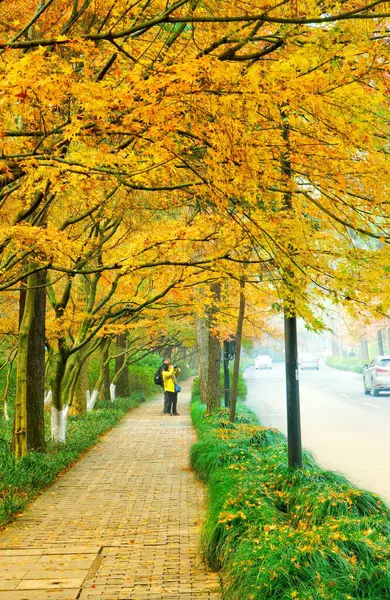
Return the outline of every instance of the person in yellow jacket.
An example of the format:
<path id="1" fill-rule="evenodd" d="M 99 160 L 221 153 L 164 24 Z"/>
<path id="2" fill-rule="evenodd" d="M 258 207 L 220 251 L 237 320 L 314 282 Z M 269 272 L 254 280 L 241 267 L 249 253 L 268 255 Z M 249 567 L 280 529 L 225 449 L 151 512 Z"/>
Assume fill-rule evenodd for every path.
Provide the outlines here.
<path id="1" fill-rule="evenodd" d="M 179 415 L 177 411 L 177 393 L 175 390 L 176 376 L 180 374 L 180 369 L 176 365 L 172 365 L 165 359 L 164 366 L 162 372 L 164 392 L 166 398 L 166 402 L 164 406 L 164 414 Z"/>

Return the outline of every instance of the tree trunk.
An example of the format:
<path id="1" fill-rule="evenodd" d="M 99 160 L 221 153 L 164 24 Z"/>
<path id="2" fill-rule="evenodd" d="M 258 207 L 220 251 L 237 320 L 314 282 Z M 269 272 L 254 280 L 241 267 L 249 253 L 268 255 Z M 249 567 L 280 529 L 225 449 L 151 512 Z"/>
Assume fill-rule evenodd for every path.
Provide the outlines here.
<path id="1" fill-rule="evenodd" d="M 3 416 L 6 421 L 9 421 L 8 408 L 8 400 L 11 381 L 12 372 L 13 368 L 14 360 L 13 358 L 10 362 L 7 373 L 6 379 L 6 383 L 3 397 L 2 412 Z"/>
<path id="2" fill-rule="evenodd" d="M 206 405 L 207 399 L 208 375 L 209 363 L 208 365 L 209 343 L 209 338 L 208 319 L 205 317 L 196 317 L 195 325 L 196 329 L 197 345 L 198 371 L 200 390 L 200 398 L 202 403 Z"/>
<path id="3" fill-rule="evenodd" d="M 188 365 L 191 370 L 192 371 L 196 369 L 197 367 L 197 353 L 196 349 L 191 349 L 191 350 L 188 357 Z"/>
<path id="4" fill-rule="evenodd" d="M 110 400 L 110 389 L 109 370 L 107 373 L 107 368 L 109 365 L 109 349 L 111 341 L 110 339 L 104 339 L 100 344 L 100 365 L 99 376 L 94 388 L 89 396 L 87 400 L 87 411 L 92 411 L 98 399 L 99 393 L 104 385 L 105 387 L 103 394 L 104 399 Z"/>
<path id="5" fill-rule="evenodd" d="M 232 385 L 230 401 L 230 410 L 229 421 L 235 422 L 237 397 L 238 383 L 240 364 L 240 360 L 242 337 L 243 326 L 245 310 L 245 296 L 244 292 L 245 282 L 241 280 L 240 283 L 240 293 L 239 312 L 236 333 L 236 339 L 234 364 Z"/>
<path id="6" fill-rule="evenodd" d="M 361 341 L 361 359 L 369 361 L 368 343 L 366 338 L 362 340 Z"/>
<path id="7" fill-rule="evenodd" d="M 45 452 L 44 396 L 45 396 L 45 328 L 46 306 L 46 291 L 45 287 L 46 279 L 46 272 L 42 271 L 37 274 L 36 278 L 37 288 L 34 295 L 34 316 L 29 338 L 28 362 L 27 401 L 27 441 L 29 450 Z M 25 298 L 25 290 L 21 290 L 21 310 L 23 310 Z"/>
<path id="8" fill-rule="evenodd" d="M 110 400 L 110 380 L 109 361 L 110 339 L 103 339 L 100 348 L 100 369 L 103 377 L 102 394 L 102 400 Z"/>
<path id="9" fill-rule="evenodd" d="M 207 413 L 211 414 L 220 408 L 221 404 L 220 368 L 221 360 L 221 349 L 219 339 L 210 333 L 209 336 L 209 351 L 208 355 L 209 371 L 209 377 L 208 377 L 206 397 Z"/>
<path id="10" fill-rule="evenodd" d="M 27 422 L 27 403 L 28 369 L 29 339 L 34 317 L 34 310 L 37 275 L 33 274 L 28 277 L 27 282 L 27 287 L 24 305 L 23 315 L 20 323 L 18 343 L 17 370 L 14 425 L 13 444 L 14 451 L 16 459 L 27 455 L 28 451 Z"/>
<path id="11" fill-rule="evenodd" d="M 76 358 L 77 362 L 76 367 L 75 379 L 70 389 L 70 402 L 71 406 L 70 413 L 72 415 L 82 415 L 87 413 L 87 401 L 86 394 L 88 383 L 88 358 L 83 357 L 84 349 L 76 353 Z"/>
<path id="12" fill-rule="evenodd" d="M 60 339 L 59 341 L 59 349 L 54 362 L 54 366 L 53 375 L 51 379 L 52 403 L 51 434 L 52 439 L 56 442 L 64 443 L 66 434 L 66 422 L 67 412 L 63 405 L 63 389 L 62 389 L 66 366 L 67 358 L 65 358 L 65 354 L 62 347 L 63 343 Z"/>
<path id="13" fill-rule="evenodd" d="M 51 379 L 52 399 L 52 404 L 57 410 L 61 410 L 63 407 L 63 401 L 62 386 L 65 373 L 66 365 L 66 361 L 62 351 L 59 349 L 54 362 L 53 375 Z"/>
<path id="14" fill-rule="evenodd" d="M 377 332 L 378 351 L 379 356 L 380 355 L 384 355 L 384 348 L 382 331 L 380 328 Z"/>
<path id="15" fill-rule="evenodd" d="M 180 346 L 179 348 L 178 346 L 177 353 L 175 358 L 175 362 L 181 362 L 186 363 L 187 361 L 187 350 L 184 346 Z"/>
<path id="16" fill-rule="evenodd" d="M 216 411 L 221 405 L 220 367 L 221 363 L 221 348 L 220 341 L 212 334 L 211 329 L 214 317 L 217 311 L 217 306 L 212 306 L 208 313 L 209 321 L 208 350 L 208 377 L 206 395 L 206 399 L 207 413 L 210 414 Z M 219 283 L 211 284 L 211 290 L 217 303 L 220 298 L 220 293 L 221 287 Z"/>
<path id="17" fill-rule="evenodd" d="M 122 397 L 127 398 L 130 396 L 129 379 L 129 372 L 127 362 L 127 358 L 125 354 L 121 356 L 117 356 L 115 360 L 115 373 L 117 374 L 116 383 L 116 388 L 115 392 L 117 397 Z M 117 340 L 116 345 L 118 354 L 124 352 L 126 348 L 126 334 L 122 334 L 117 336 Z"/>

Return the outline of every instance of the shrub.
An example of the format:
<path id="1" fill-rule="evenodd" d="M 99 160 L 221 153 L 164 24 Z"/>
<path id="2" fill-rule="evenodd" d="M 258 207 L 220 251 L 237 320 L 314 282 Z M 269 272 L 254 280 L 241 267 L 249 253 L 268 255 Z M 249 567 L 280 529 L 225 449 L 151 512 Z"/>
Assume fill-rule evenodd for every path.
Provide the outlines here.
<path id="1" fill-rule="evenodd" d="M 336 369 L 348 371 L 352 371 L 358 373 L 363 373 L 363 365 L 369 361 L 365 361 L 356 357 L 341 357 L 337 356 L 335 357 L 331 357 L 327 357 L 326 361 L 326 365 Z"/>
<path id="2" fill-rule="evenodd" d="M 295 598 L 299 600 L 378 600 L 390 597 L 390 548 L 389 543 L 390 511 L 375 494 L 355 488 L 342 475 L 321 469 L 310 454 L 305 452 L 301 471 L 287 467 L 287 448 L 285 436 L 276 430 L 262 427 L 248 409 L 239 404 L 237 423 L 227 423 L 227 411 L 222 409 L 216 414 L 206 418 L 204 408 L 198 400 L 192 403 L 192 417 L 200 439 L 191 449 L 191 465 L 208 487 L 208 508 L 201 538 L 201 551 L 206 562 L 212 569 L 222 569 L 225 596 L 231 600 L 285 600 Z"/>
<path id="3" fill-rule="evenodd" d="M 155 353 L 150 353 L 145 356 L 141 357 L 139 362 L 132 364 L 141 364 L 146 367 L 150 367 L 154 371 L 156 371 L 158 367 L 162 364 L 163 360 L 161 356 L 159 354 Z M 130 365 L 130 370 L 132 367 L 132 365 Z"/>
<path id="4" fill-rule="evenodd" d="M 152 372 L 151 378 L 153 383 L 153 376 L 156 370 L 162 363 L 162 357 L 154 352 L 145 356 L 139 355 L 139 361 L 131 363 L 128 367 L 130 380 L 133 376 L 135 386 L 138 390 L 143 374 L 145 377 L 145 382 Z M 97 352 L 91 358 L 89 362 L 88 373 L 88 383 L 89 389 L 93 389 L 99 378 L 100 363 Z M 111 380 L 115 373 L 115 360 L 111 359 L 109 364 Z M 134 361 L 138 358 L 138 354 L 131 359 Z M 152 386 L 147 393 L 152 393 Z M 145 369 L 144 373 L 141 369 Z"/>
<path id="5" fill-rule="evenodd" d="M 156 369 L 151 366 L 146 366 L 137 363 L 129 366 L 129 388 L 132 394 L 137 394 L 141 393 L 147 396 L 154 396 L 159 389 L 154 383 L 154 374 Z"/>

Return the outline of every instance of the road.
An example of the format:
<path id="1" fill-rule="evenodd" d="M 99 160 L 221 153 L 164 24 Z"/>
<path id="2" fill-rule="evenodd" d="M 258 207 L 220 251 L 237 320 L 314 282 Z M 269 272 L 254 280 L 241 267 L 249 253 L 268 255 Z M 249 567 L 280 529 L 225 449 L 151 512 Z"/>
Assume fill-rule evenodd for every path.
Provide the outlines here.
<path id="1" fill-rule="evenodd" d="M 378 397 L 364 396 L 362 384 L 362 375 L 336 370 L 321 364 L 320 371 L 300 371 L 300 389 L 302 436 L 303 446 L 313 452 L 318 462 L 325 468 L 339 471 L 348 477 L 350 481 L 359 486 L 377 493 L 390 505 L 390 394 L 381 393 Z M 277 428 L 287 434 L 285 396 L 285 364 L 274 364 L 272 370 L 256 370 L 251 366 L 245 372 L 248 389 L 247 405 L 258 415 L 263 425 Z"/>

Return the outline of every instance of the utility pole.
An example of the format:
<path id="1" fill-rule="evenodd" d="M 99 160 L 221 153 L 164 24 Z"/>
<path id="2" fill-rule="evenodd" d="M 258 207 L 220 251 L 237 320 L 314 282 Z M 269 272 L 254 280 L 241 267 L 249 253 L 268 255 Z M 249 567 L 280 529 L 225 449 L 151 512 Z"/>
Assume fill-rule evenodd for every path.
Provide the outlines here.
<path id="1" fill-rule="evenodd" d="M 302 448 L 301 435 L 300 412 L 299 383 L 298 358 L 297 345 L 297 320 L 295 316 L 288 316 L 284 315 L 285 345 L 286 381 L 287 405 L 287 427 L 288 449 L 288 463 L 290 467 L 302 468 Z"/>
<path id="2" fill-rule="evenodd" d="M 299 383 L 297 337 L 297 322 L 294 302 L 292 304 L 292 310 L 288 313 L 284 310 L 286 377 L 287 413 L 287 430 L 288 452 L 288 461 L 289 467 L 302 468 L 302 452 L 299 395 Z M 288 103 L 281 106 L 282 128 L 282 136 L 285 143 L 285 147 L 281 156 L 281 170 L 287 185 L 292 182 L 294 177 L 292 168 L 290 134 L 289 113 L 289 108 Z M 293 199 L 291 189 L 287 189 L 284 195 L 284 200 L 285 208 L 289 211 L 294 212 Z M 294 256 L 294 247 L 292 242 L 289 249 L 291 257 Z M 289 280 L 293 282 L 293 273 L 289 272 Z"/>

